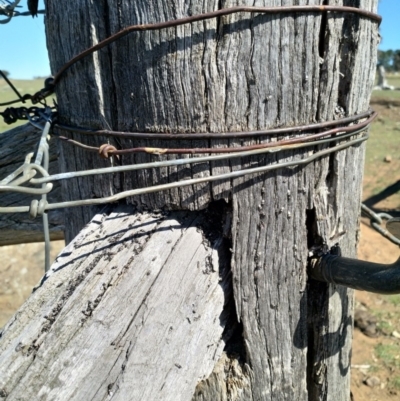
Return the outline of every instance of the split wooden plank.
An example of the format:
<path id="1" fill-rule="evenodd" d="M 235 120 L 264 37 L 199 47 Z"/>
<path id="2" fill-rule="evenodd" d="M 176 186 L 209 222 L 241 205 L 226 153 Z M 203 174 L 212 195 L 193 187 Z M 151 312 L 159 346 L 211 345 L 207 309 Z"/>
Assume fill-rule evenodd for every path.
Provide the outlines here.
<path id="1" fill-rule="evenodd" d="M 5 327 L 0 340 L 0 399 L 15 400 L 49 399 L 56 400 L 189 400 L 194 393 L 197 383 L 210 375 L 224 348 L 224 329 L 232 299 L 228 251 L 221 235 L 214 235 L 210 241 L 210 224 L 205 216 L 195 212 L 176 212 L 165 215 L 154 213 L 133 214 L 131 206 L 117 209 L 108 215 L 96 215 L 75 240 L 66 247 L 28 300 Z"/>

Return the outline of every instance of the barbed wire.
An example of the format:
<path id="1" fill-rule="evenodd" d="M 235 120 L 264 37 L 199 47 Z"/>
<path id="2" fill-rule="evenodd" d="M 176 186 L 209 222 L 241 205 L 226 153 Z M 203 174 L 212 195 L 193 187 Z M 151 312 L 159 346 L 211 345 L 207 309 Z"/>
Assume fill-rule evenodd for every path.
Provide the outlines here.
<path id="1" fill-rule="evenodd" d="M 2 0 L 1 0 L 0 9 L 0 15 L 4 15 L 8 18 L 0 20 L 0 24 L 5 24 L 11 21 L 12 17 L 13 17 L 15 12 L 15 8 L 17 7 L 21 0 L 16 0 L 13 2 Z"/>
<path id="2" fill-rule="evenodd" d="M 110 174 L 138 170 L 193 164 L 244 157 L 317 146 L 350 138 L 365 131 L 366 127 L 347 133 L 324 139 L 319 139 L 309 142 L 282 145 L 278 148 L 266 148 L 235 153 L 185 159 L 180 159 L 157 162 L 110 167 L 49 175 L 48 171 L 49 165 L 49 131 L 51 127 L 50 109 L 48 109 L 44 127 L 40 126 L 37 121 L 30 117 L 30 123 L 36 127 L 43 129 L 34 163 L 30 163 L 34 153 L 29 153 L 20 167 L 0 182 L 0 192 L 11 192 L 24 193 L 32 195 L 42 195 L 41 200 L 33 199 L 30 206 L 0 207 L 0 213 L 24 213 L 29 212 L 31 219 L 42 215 L 45 244 L 45 271 L 48 271 L 50 264 L 50 238 L 47 212 L 56 209 L 83 206 L 97 205 L 115 202 L 128 197 L 149 193 L 163 191 L 175 188 L 203 183 L 237 178 L 252 174 L 262 173 L 282 168 L 290 168 L 308 164 L 316 159 L 361 143 L 368 139 L 368 133 L 339 145 L 318 151 L 309 156 L 299 160 L 258 167 L 249 168 L 228 173 L 186 180 L 165 184 L 125 191 L 115 195 L 101 198 L 59 202 L 48 204 L 46 195 L 52 190 L 54 181 L 97 175 Z M 23 187 L 22 184 L 41 185 L 41 188 Z M 42 174 L 40 178 L 33 178 L 38 174 Z M 391 239 L 388 232 L 387 238 Z"/>
<path id="3" fill-rule="evenodd" d="M 0 182 L 0 192 L 14 192 L 41 196 L 40 200 L 34 199 L 29 206 L 16 206 L 0 207 L 0 213 L 24 213 L 29 212 L 31 217 L 42 216 L 45 234 L 46 252 L 46 271 L 48 268 L 49 254 L 49 230 L 46 212 L 55 209 L 111 203 L 128 197 L 186 186 L 223 180 L 229 180 L 245 176 L 283 168 L 292 168 L 308 164 L 317 159 L 361 143 L 368 139 L 368 133 L 362 134 L 377 115 L 371 111 L 339 120 L 301 126 L 258 131 L 227 133 L 188 133 L 184 134 L 146 133 L 123 133 L 116 131 L 94 130 L 57 124 L 54 120 L 55 114 L 50 108 L 9 108 L 0 114 L 9 124 L 19 119 L 26 119 L 42 132 L 35 161 L 31 162 L 34 153 L 29 153 L 20 167 Z M 103 198 L 73 200 L 48 204 L 47 195 L 52 189 L 54 181 L 95 175 L 182 165 L 196 163 L 208 163 L 212 161 L 259 155 L 303 148 L 313 147 L 313 153 L 300 159 L 265 166 L 253 167 L 230 172 L 129 190 Z M 9 83 L 19 99 L 1 103 L 0 106 L 29 100 L 34 104 L 42 102 L 53 93 L 57 84 L 72 65 L 130 33 L 163 29 L 238 13 L 261 13 L 265 14 L 343 12 L 357 14 L 380 23 L 382 17 L 369 11 L 353 7 L 339 6 L 286 6 L 274 7 L 238 6 L 164 22 L 130 26 L 122 30 L 80 53 L 65 63 L 53 77 L 46 79 L 43 89 L 31 95 L 27 94 L 23 96 Z M 216 148 L 154 148 L 148 147 L 124 149 L 117 149 L 108 143 L 97 147 L 89 146 L 70 138 L 56 134 L 57 130 L 71 131 L 89 135 L 105 135 L 126 137 L 133 136 L 151 139 L 240 138 L 303 132 L 328 128 L 334 125 L 339 126 L 325 131 L 299 137 L 240 147 Z M 98 152 L 103 158 L 131 153 L 143 152 L 158 155 L 171 153 L 176 154 L 198 154 L 207 153 L 207 156 L 111 167 L 50 175 L 48 171 L 49 161 L 48 143 L 50 130 L 54 137 L 85 149 Z M 12 5 L 12 14 L 8 16 L 23 15 L 14 10 L 20 1 L 15 1 Z M 328 148 L 317 150 L 317 146 L 329 144 Z M 345 124 L 354 124 L 347 126 L 340 126 Z"/>
<path id="4" fill-rule="evenodd" d="M 72 65 L 123 37 L 133 32 L 138 32 L 158 30 L 169 28 L 230 15 L 240 13 L 280 14 L 297 13 L 323 13 L 327 12 L 338 13 L 349 13 L 359 15 L 363 17 L 368 18 L 380 24 L 382 19 L 380 15 L 360 8 L 344 6 L 318 5 L 305 5 L 303 6 L 279 6 L 271 7 L 249 6 L 235 6 L 183 18 L 154 23 L 133 25 L 125 28 L 85 50 L 74 57 L 64 64 L 53 77 L 46 80 L 44 88 L 33 95 L 29 95 L 33 104 L 39 103 L 54 92 L 55 87 L 65 73 Z M 7 102 L 9 104 L 18 102 L 18 100 Z M 1 106 L 6 104 L 0 103 Z"/>
<path id="5" fill-rule="evenodd" d="M 33 200 L 30 206 L 16 206 L 0 207 L 0 213 L 22 213 L 29 212 L 32 218 L 45 215 L 47 211 L 62 208 L 102 204 L 114 202 L 131 196 L 167 190 L 179 187 L 221 180 L 233 179 L 247 175 L 265 172 L 281 168 L 289 168 L 307 164 L 316 159 L 360 143 L 368 139 L 368 134 L 355 138 L 353 137 L 365 130 L 369 124 L 356 124 L 351 131 L 341 128 L 342 132 L 328 138 L 289 144 L 284 141 L 275 142 L 280 146 L 272 148 L 267 147 L 250 150 L 244 150 L 240 152 L 201 157 L 189 158 L 130 165 L 119 166 L 49 175 L 48 170 L 48 162 L 49 158 L 48 149 L 49 132 L 52 121 L 52 110 L 48 108 L 39 116 L 46 121 L 43 128 L 36 117 L 28 117 L 31 124 L 43 130 L 40 140 L 35 162 L 31 162 L 34 153 L 29 153 L 20 167 L 0 182 L 0 192 L 14 192 L 35 195 L 42 195 L 41 201 Z M 232 172 L 170 183 L 125 191 L 115 195 L 98 199 L 87 199 L 68 201 L 48 204 L 46 196 L 53 188 L 53 181 L 87 176 L 156 168 L 206 162 L 250 156 L 316 146 L 333 142 L 338 142 L 345 139 L 350 139 L 346 142 L 323 150 L 317 151 L 304 159 L 245 169 Z M 33 185 L 41 185 L 40 189 L 22 184 Z M 37 174 L 41 174 L 41 178 L 34 178 Z"/>
<path id="6" fill-rule="evenodd" d="M 331 138 L 319 140 L 308 143 L 302 143 L 294 145 L 286 145 L 271 149 L 272 148 L 267 148 L 213 156 L 179 159 L 131 165 L 118 166 L 102 168 L 91 170 L 61 173 L 50 176 L 44 176 L 41 178 L 32 178 L 29 183 L 36 185 L 64 179 L 78 178 L 86 176 L 108 174 L 139 170 L 165 167 L 178 166 L 182 165 L 215 161 L 245 157 L 257 155 L 262 155 L 268 153 L 274 153 L 283 151 L 315 146 L 345 139 L 363 132 L 366 128 L 363 128 L 356 131 Z M 276 168 L 279 168 L 283 165 L 281 164 Z"/>
<path id="7" fill-rule="evenodd" d="M 179 139 L 212 139 L 253 138 L 263 136 L 279 135 L 309 131 L 326 128 L 336 125 L 337 126 L 348 124 L 361 120 L 366 117 L 370 117 L 374 112 L 372 109 L 362 113 L 340 119 L 298 126 L 275 128 L 265 130 L 247 131 L 225 132 L 179 133 L 163 132 L 164 133 L 144 132 L 126 132 L 107 130 L 106 129 L 96 130 L 80 127 L 74 127 L 57 122 L 53 125 L 55 130 L 61 130 L 89 135 L 100 136 L 107 136 L 125 138 L 148 139 L 174 140 Z"/>
<path id="8" fill-rule="evenodd" d="M 340 127 L 332 129 L 315 134 L 284 140 L 252 145 L 236 147 L 218 148 L 164 148 L 142 147 L 123 149 L 118 149 L 109 144 L 104 144 L 99 147 L 88 146 L 80 142 L 60 135 L 59 139 L 71 144 L 93 152 L 97 152 L 102 158 L 108 158 L 111 156 L 115 156 L 136 153 L 146 153 L 158 155 L 165 154 L 193 154 L 216 153 L 224 153 L 241 152 L 251 150 L 279 147 L 295 144 L 313 141 L 331 135 L 350 132 L 367 127 L 377 116 L 377 112 L 371 111 L 369 118 L 363 122 L 347 127 Z M 223 137 L 223 134 L 216 133 L 212 135 L 218 138 Z M 179 134 L 175 134 L 175 139 L 181 139 Z M 262 135 L 268 135 L 269 131 L 265 130 Z M 357 118 L 356 115 L 353 119 Z"/>
<path id="9" fill-rule="evenodd" d="M 24 213 L 29 212 L 31 218 L 42 217 L 45 245 L 45 271 L 49 271 L 50 263 L 50 239 L 48 217 L 46 212 L 56 209 L 83 206 L 97 205 L 115 202 L 128 197 L 149 193 L 163 191 L 175 188 L 215 181 L 233 179 L 252 174 L 262 173 L 282 168 L 291 168 L 307 164 L 319 158 L 361 143 L 368 139 L 368 133 L 358 138 L 353 138 L 367 128 L 365 126 L 349 133 L 347 132 L 328 138 L 294 144 L 283 144 L 277 148 L 266 148 L 219 155 L 171 160 L 148 163 L 118 166 L 50 175 L 48 171 L 49 167 L 49 134 L 52 122 L 52 110 L 48 108 L 39 117 L 46 120 L 44 126 L 40 125 L 36 117 L 28 116 L 30 124 L 42 130 L 35 161 L 31 163 L 34 153 L 26 155 L 24 163 L 0 182 L 0 192 L 13 192 L 34 195 L 42 195 L 40 200 L 34 199 L 29 206 L 16 206 L 0 207 L 0 213 Z M 126 191 L 107 197 L 92 199 L 85 199 L 52 203 L 47 203 L 47 196 L 52 190 L 54 181 L 104 174 L 112 174 L 130 171 L 200 163 L 244 157 L 297 149 L 322 145 L 340 141 L 350 139 L 346 142 L 323 150 L 317 151 L 309 156 L 299 160 L 258 167 L 249 168 L 232 172 L 185 180 Z M 41 185 L 40 189 L 22 185 Z M 35 178 L 36 174 L 41 174 L 41 178 Z"/>
<path id="10" fill-rule="evenodd" d="M 22 7 L 19 4 L 21 0 L 16 0 L 12 2 L 7 0 L 0 0 L 0 16 L 6 16 L 6 18 L 4 19 L 0 19 L 0 24 L 6 24 L 10 22 L 13 17 L 24 16 L 35 16 L 38 14 L 45 14 L 45 10 L 36 10 L 34 14 L 30 11 L 27 11 L 21 12 L 15 9 L 18 7 Z"/>

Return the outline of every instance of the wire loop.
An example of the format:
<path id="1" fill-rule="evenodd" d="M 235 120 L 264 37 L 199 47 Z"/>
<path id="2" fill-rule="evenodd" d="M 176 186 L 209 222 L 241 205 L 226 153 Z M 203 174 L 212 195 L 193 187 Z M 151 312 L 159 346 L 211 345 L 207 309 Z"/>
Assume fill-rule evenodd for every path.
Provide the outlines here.
<path id="1" fill-rule="evenodd" d="M 31 219 L 35 219 L 37 217 L 38 213 L 38 209 L 39 201 L 37 199 L 33 199 L 31 202 L 29 210 L 29 215 Z"/>
<path id="2" fill-rule="evenodd" d="M 186 154 L 221 153 L 218 155 L 172 160 L 136 165 L 126 165 L 94 170 L 66 173 L 50 176 L 48 172 L 49 166 L 49 149 L 48 142 L 50 129 L 54 122 L 54 115 L 49 108 L 26 107 L 15 108 L 11 107 L 0 113 L 8 125 L 25 118 L 35 127 L 43 129 L 34 163 L 31 162 L 32 155 L 27 156 L 23 165 L 0 182 L 0 192 L 11 191 L 42 196 L 40 200 L 35 199 L 31 201 L 30 206 L 0 207 L 0 213 L 8 213 L 29 212 L 31 219 L 42 215 L 46 246 L 46 271 L 49 267 L 49 235 L 47 211 L 61 208 L 109 203 L 132 196 L 166 190 L 179 187 L 221 180 L 227 180 L 282 168 L 290 168 L 308 164 L 316 159 L 361 143 L 368 139 L 368 134 L 356 136 L 366 129 L 376 116 L 376 112 L 370 112 L 339 121 L 315 124 L 296 128 L 268 130 L 255 132 L 227 133 L 200 133 L 177 135 L 178 134 L 163 135 L 162 139 L 206 138 L 253 137 L 282 134 L 284 130 L 297 134 L 304 131 L 317 130 L 333 125 L 340 126 L 325 131 L 284 140 L 232 148 L 159 148 L 151 147 L 124 149 L 118 149 L 110 144 L 104 144 L 97 148 L 63 136 L 56 136 L 61 140 L 90 151 L 96 151 L 103 158 L 118 155 L 142 152 L 158 155 L 167 154 Z M 152 168 L 170 165 L 175 166 L 261 154 L 313 146 L 313 152 L 301 159 L 264 166 L 250 168 L 214 175 L 130 190 L 100 199 L 85 199 L 49 204 L 46 196 L 52 189 L 54 180 L 101 174 Z M 237 6 L 168 21 L 127 27 L 77 55 L 64 64 L 54 76 L 45 80 L 43 88 L 32 95 L 26 94 L 22 96 L 11 82 L 5 78 L 18 98 L 14 100 L 0 104 L 2 106 L 30 100 L 32 104 L 41 103 L 53 93 L 57 84 L 72 65 L 123 37 L 133 32 L 160 30 L 238 13 L 286 14 L 291 13 L 351 13 L 380 23 L 382 17 L 369 11 L 354 7 L 322 5 L 261 7 L 255 6 Z M 21 0 L 16 0 L 6 6 L 0 5 L 0 14 L 8 17 L 0 23 L 8 23 L 13 16 L 24 15 L 15 10 Z M 161 133 L 120 133 L 113 131 L 106 132 L 114 136 L 133 136 L 153 139 L 158 137 Z M 59 125 L 59 128 L 89 134 L 98 134 L 101 132 Z M 318 151 L 317 145 L 336 143 L 336 144 Z M 339 125 L 359 121 L 364 118 L 368 120 L 345 127 Z M 38 189 L 21 185 L 25 183 L 42 186 Z M 34 16 L 37 10 L 35 6 L 29 9 Z M 39 124 L 42 120 L 46 121 L 43 128 Z M 42 175 L 35 179 L 37 173 Z"/>
<path id="3" fill-rule="evenodd" d="M 114 155 L 112 154 L 118 150 L 112 145 L 108 144 L 104 144 L 100 146 L 98 151 L 101 158 L 107 159 L 111 156 Z"/>
<path id="4" fill-rule="evenodd" d="M 47 206 L 48 208 L 48 204 L 47 200 L 43 199 L 38 200 L 34 199 L 33 201 L 32 199 L 29 209 L 29 214 L 31 219 L 34 219 L 39 216 L 43 216 L 46 211 Z"/>
<path id="5" fill-rule="evenodd" d="M 98 169 L 49 175 L 48 170 L 49 155 L 48 150 L 48 135 L 51 125 L 51 118 L 48 117 L 42 133 L 38 152 L 34 163 L 30 162 L 32 155 L 26 158 L 24 164 L 0 183 L 0 192 L 11 191 L 35 195 L 39 194 L 43 195 L 41 201 L 31 203 L 30 207 L 21 206 L 15 207 L 0 207 L 0 213 L 28 212 L 33 216 L 43 215 L 46 211 L 59 208 L 88 205 L 96 205 L 115 201 L 131 196 L 152 192 L 161 191 L 177 187 L 219 180 L 224 180 L 281 168 L 299 166 L 309 163 L 315 159 L 360 143 L 367 139 L 368 135 L 356 137 L 368 127 L 371 117 L 362 123 L 347 127 L 341 127 L 339 132 L 335 131 L 335 135 L 326 138 L 326 133 L 322 133 L 322 138 L 318 137 L 311 140 L 307 137 L 294 143 L 289 143 L 285 140 L 273 142 L 274 148 L 268 147 L 269 143 L 255 149 L 241 148 L 227 149 L 228 153 L 189 158 L 160 161 L 133 165 L 116 166 Z M 332 143 L 333 141 L 339 144 L 322 150 L 315 150 L 311 156 L 289 162 L 284 162 L 266 166 L 234 171 L 224 174 L 202 177 L 189 180 L 126 191 L 106 198 L 98 199 L 88 199 L 50 204 L 46 201 L 46 195 L 51 191 L 54 181 L 102 174 L 111 174 L 119 172 L 157 168 L 169 166 L 178 166 L 187 164 L 200 163 L 257 155 L 280 151 L 298 149 Z M 112 145 L 101 145 L 101 155 L 108 156 L 115 153 Z M 21 185 L 27 183 L 34 185 L 41 185 L 40 189 Z M 35 178 L 36 173 L 40 173 L 41 177 Z"/>

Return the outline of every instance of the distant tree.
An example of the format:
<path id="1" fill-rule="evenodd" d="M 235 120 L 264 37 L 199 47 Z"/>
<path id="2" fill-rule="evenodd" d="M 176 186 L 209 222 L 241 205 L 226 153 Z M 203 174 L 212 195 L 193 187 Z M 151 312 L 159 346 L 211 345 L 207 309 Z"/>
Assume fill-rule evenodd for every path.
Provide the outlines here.
<path id="1" fill-rule="evenodd" d="M 400 49 L 396 50 L 395 50 L 393 54 L 393 58 L 392 62 L 393 70 L 397 72 L 400 71 Z"/>
<path id="2" fill-rule="evenodd" d="M 379 64 L 384 66 L 384 67 L 387 71 L 391 71 L 392 70 L 392 66 L 393 50 L 388 50 L 384 51 L 382 50 L 378 50 L 378 62 Z"/>
<path id="3" fill-rule="evenodd" d="M 10 74 L 9 71 L 3 70 L 1 70 L 2 74 L 1 73 L 0 75 L 0 79 L 3 78 L 2 73 L 3 74 L 7 77 L 9 77 Z"/>
<path id="4" fill-rule="evenodd" d="M 384 66 L 386 70 L 390 72 L 395 71 L 400 71 L 400 49 L 396 50 L 392 50 L 390 49 L 385 51 L 381 50 L 378 51 L 378 64 Z"/>

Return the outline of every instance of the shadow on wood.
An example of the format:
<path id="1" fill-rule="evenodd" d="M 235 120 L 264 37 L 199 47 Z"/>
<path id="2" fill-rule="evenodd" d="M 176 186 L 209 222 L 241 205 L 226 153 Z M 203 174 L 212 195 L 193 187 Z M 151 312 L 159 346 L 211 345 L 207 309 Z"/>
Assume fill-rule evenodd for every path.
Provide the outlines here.
<path id="1" fill-rule="evenodd" d="M 55 265 L 55 271 L 8 325 L 2 338 L 1 386 L 7 401 L 23 397 L 65 400 L 186 400 L 207 401 L 349 400 L 349 363 L 351 352 L 353 293 L 349 289 L 307 281 L 307 255 L 311 247 L 340 243 L 346 257 L 355 257 L 358 236 L 364 145 L 334 153 L 289 174 L 274 173 L 177 188 L 126 199 L 138 210 L 189 210 L 160 219 L 159 215 L 115 213 L 94 218 L 92 207 L 65 210 L 66 242 L 72 241 Z M 229 132 L 298 125 L 356 115 L 367 111 L 375 72 L 377 46 L 379 39 L 377 23 L 351 14 L 312 13 L 280 16 L 236 15 L 158 31 L 134 33 L 71 67 L 56 86 L 60 122 L 95 129 L 156 132 Z M 46 1 L 46 33 L 52 71 L 58 71 L 67 60 L 126 26 L 168 20 L 215 10 L 215 2 L 150 1 L 86 2 L 71 0 L 67 2 Z M 63 183 L 63 200 L 100 198 L 126 190 L 229 172 L 256 165 L 277 163 L 279 156 L 245 158 L 241 161 L 145 170 L 121 174 L 90 177 Z M 224 315 L 229 310 L 228 277 L 209 268 L 219 248 L 220 263 L 229 248 L 235 311 L 228 314 L 242 323 L 230 338 L 237 340 L 239 354 L 224 352 Z M 202 238 L 209 230 L 195 221 L 206 221 L 210 206 L 219 199 L 228 203 L 231 222 L 229 246 L 222 240 Z M 83 149 L 64 144 L 60 145 L 60 172 L 107 167 L 111 162 Z M 259 142 L 255 140 L 170 141 L 169 147 L 235 147 Z M 70 136 L 93 147 L 107 142 L 119 148 L 132 147 L 132 140 L 74 134 Z M 378 0 L 337 0 L 334 4 L 360 7 L 374 12 Z M 122 166 L 154 160 L 152 155 L 136 154 L 120 158 Z M 319 149 L 306 150 L 279 155 L 295 161 Z M 139 140 L 134 146 L 165 147 L 164 141 Z M 276 5 L 276 0 L 262 0 L 262 5 Z M 307 2 L 288 0 L 285 5 Z"/>
<path id="2" fill-rule="evenodd" d="M 112 400 L 189 400 L 198 382 L 210 375 L 219 358 L 241 369 L 238 359 L 231 361 L 223 352 L 227 339 L 235 337 L 235 329 L 239 328 L 234 307 L 231 281 L 229 241 L 223 237 L 221 217 L 215 213 L 177 212 L 166 214 L 150 213 L 132 214 L 132 207 L 119 207 L 107 215 L 96 215 L 73 242 L 66 247 L 27 302 L 6 326 L 1 336 L 0 383 L 0 396 L 12 400 L 54 399 L 63 400 L 107 399 L 113 395 Z"/>

